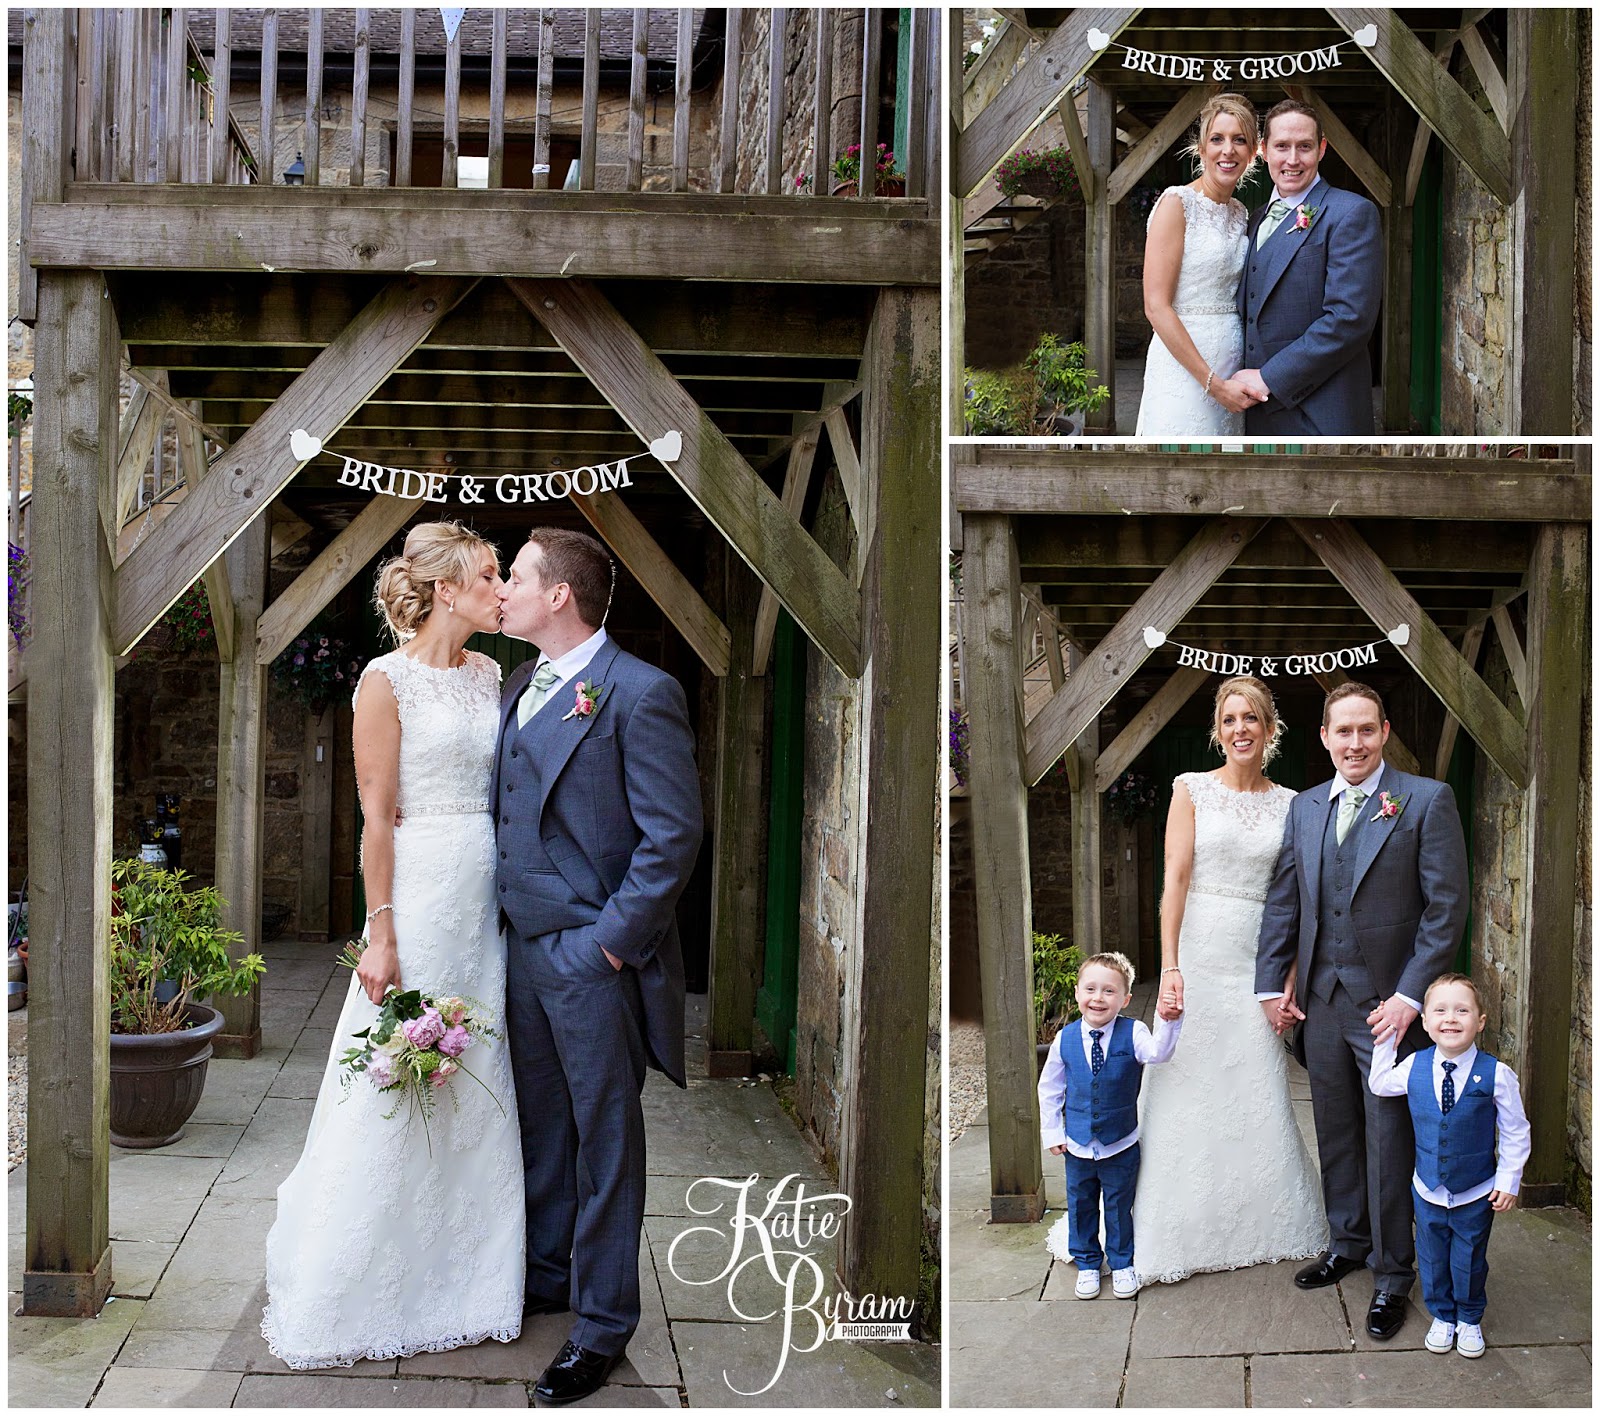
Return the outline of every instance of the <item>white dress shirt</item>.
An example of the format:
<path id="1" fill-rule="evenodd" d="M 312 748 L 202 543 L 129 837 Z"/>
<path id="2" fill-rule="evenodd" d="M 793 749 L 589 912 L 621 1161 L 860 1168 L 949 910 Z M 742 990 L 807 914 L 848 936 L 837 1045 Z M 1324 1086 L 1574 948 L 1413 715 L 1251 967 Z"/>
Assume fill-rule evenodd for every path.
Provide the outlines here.
<path id="1" fill-rule="evenodd" d="M 1497 1059 L 1494 1096 L 1497 1130 L 1495 1177 L 1464 1192 L 1452 1193 L 1443 1186 L 1429 1190 L 1414 1170 L 1413 1185 L 1419 1195 L 1437 1206 L 1451 1208 L 1470 1203 L 1496 1190 L 1513 1195 L 1518 1193 L 1522 1173 L 1531 1153 L 1531 1130 L 1522 1104 L 1518 1081 L 1512 1069 Z M 1368 1088 L 1377 1096 L 1398 1097 L 1407 1096 L 1413 1061 L 1422 1053 L 1415 1053 L 1395 1064 L 1396 1042 L 1393 1034 L 1375 1045 Z M 1443 1060 L 1457 1062 L 1458 1097 L 1478 1058 L 1478 1049 L 1474 1043 L 1454 1059 L 1445 1059 L 1436 1047 L 1433 1053 L 1433 1087 L 1435 1098 L 1442 1110 Z"/>
<path id="2" fill-rule="evenodd" d="M 607 640 L 606 630 L 602 627 L 587 639 L 553 661 L 541 652 L 535 667 L 535 673 L 539 666 L 548 662 L 558 675 L 537 711 L 541 711 L 555 700 L 558 691 L 578 676 L 596 656 Z"/>
<path id="3" fill-rule="evenodd" d="M 1038 1086 L 1043 1144 L 1046 1149 L 1065 1144 L 1071 1153 L 1081 1158 L 1098 1160 L 1113 1156 L 1127 1149 L 1139 1139 L 1139 1128 L 1113 1143 L 1103 1144 L 1091 1140 L 1088 1145 L 1081 1145 L 1065 1135 L 1063 1113 L 1066 1085 L 1066 1071 L 1058 1042 L 1051 1045 Z M 1133 1019 L 1132 1046 L 1135 1058 L 1142 1065 L 1156 1065 L 1170 1061 L 1181 1031 L 1182 1016 L 1170 1022 L 1158 1017 L 1154 1033 L 1141 1021 Z M 1085 1060 L 1092 1063 L 1092 1040 L 1088 1026 L 1081 1029 Z M 1102 1029 L 1107 1045 L 1116 1021 L 1115 1017 Z"/>

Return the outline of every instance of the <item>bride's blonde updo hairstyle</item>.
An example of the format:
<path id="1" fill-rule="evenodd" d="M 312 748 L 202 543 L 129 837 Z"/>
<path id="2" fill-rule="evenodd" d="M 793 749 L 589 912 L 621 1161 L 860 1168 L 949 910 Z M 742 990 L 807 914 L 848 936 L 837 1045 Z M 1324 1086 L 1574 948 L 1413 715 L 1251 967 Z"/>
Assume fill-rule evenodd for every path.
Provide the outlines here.
<path id="1" fill-rule="evenodd" d="M 1221 738 L 1221 723 L 1224 704 L 1229 697 L 1236 695 L 1244 697 L 1257 715 L 1266 733 L 1262 763 L 1263 768 L 1275 758 L 1279 750 L 1283 726 L 1278 716 L 1274 699 L 1270 689 L 1258 678 L 1251 674 L 1227 678 L 1218 688 L 1214 699 L 1213 720 L 1209 742 L 1226 757 L 1226 751 Z"/>
<path id="2" fill-rule="evenodd" d="M 1241 183 L 1251 174 L 1259 160 L 1259 121 L 1255 110 L 1249 100 L 1240 94 L 1223 92 L 1214 95 L 1205 102 L 1200 111 L 1193 137 L 1186 147 L 1182 149 L 1182 155 L 1192 158 L 1198 167 L 1203 146 L 1217 117 L 1226 113 L 1237 120 L 1252 155 L 1239 179 Z"/>
<path id="3" fill-rule="evenodd" d="M 478 572 L 481 551 L 488 550 L 498 571 L 498 555 L 491 544 L 456 521 L 419 523 L 409 531 L 402 554 L 385 562 L 378 571 L 374 600 L 397 644 L 410 640 L 432 612 L 437 580 L 465 586 Z"/>

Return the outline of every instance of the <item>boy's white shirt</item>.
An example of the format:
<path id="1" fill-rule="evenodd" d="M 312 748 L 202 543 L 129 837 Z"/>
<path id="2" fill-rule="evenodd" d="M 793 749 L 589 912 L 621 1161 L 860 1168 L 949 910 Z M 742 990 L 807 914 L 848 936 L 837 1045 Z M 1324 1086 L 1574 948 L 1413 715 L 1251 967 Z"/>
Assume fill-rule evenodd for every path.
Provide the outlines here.
<path id="1" fill-rule="evenodd" d="M 1514 1195 L 1519 1191 L 1521 1175 L 1531 1153 L 1531 1130 L 1522 1104 L 1518 1081 L 1513 1070 L 1497 1059 L 1494 1097 L 1497 1123 L 1496 1172 L 1493 1178 L 1464 1192 L 1452 1193 L 1442 1186 L 1430 1190 L 1414 1170 L 1413 1185 L 1418 1194 L 1438 1207 L 1453 1208 L 1480 1199 L 1495 1190 Z M 1368 1086 L 1376 1096 L 1403 1097 L 1408 1092 L 1413 1060 L 1422 1053 L 1414 1053 L 1396 1064 L 1397 1042 L 1392 1034 L 1375 1045 Z M 1479 1054 L 1475 1043 L 1456 1058 L 1458 1089 L 1464 1085 Z M 1436 1101 L 1442 1108 L 1443 1058 L 1436 1047 L 1433 1052 L 1433 1088 Z"/>
<path id="2" fill-rule="evenodd" d="M 1046 1149 L 1064 1144 L 1072 1154 L 1085 1159 L 1105 1159 L 1125 1151 L 1139 1139 L 1139 1128 L 1113 1143 L 1081 1145 L 1066 1137 L 1063 1119 L 1066 1079 L 1065 1065 L 1061 1059 L 1059 1042 L 1050 1047 L 1038 1086 L 1043 1145 Z M 1138 1019 L 1133 1020 L 1132 1047 L 1137 1061 L 1144 1065 L 1158 1065 L 1171 1059 L 1181 1031 L 1182 1016 L 1170 1022 L 1158 1017 L 1154 1032 Z M 1087 1027 L 1081 1030 L 1086 1061 L 1092 1059 L 1092 1040 Z M 1117 1022 L 1114 1018 L 1104 1031 L 1109 1034 Z"/>

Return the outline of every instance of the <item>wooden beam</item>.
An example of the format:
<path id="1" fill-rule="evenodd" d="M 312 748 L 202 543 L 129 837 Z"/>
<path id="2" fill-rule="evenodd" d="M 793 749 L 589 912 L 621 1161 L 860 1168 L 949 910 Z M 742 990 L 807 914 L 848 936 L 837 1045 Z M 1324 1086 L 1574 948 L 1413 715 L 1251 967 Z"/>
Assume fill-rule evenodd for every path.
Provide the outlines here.
<path id="1" fill-rule="evenodd" d="M 1181 667 L 1176 669 L 1149 700 L 1127 723 L 1110 745 L 1100 752 L 1094 764 L 1094 791 L 1102 794 L 1115 782 L 1210 675 L 1199 668 Z"/>
<path id="2" fill-rule="evenodd" d="M 242 935 L 242 942 L 229 951 L 234 960 L 260 948 L 263 893 L 266 703 L 266 668 L 248 650 L 264 606 L 271 519 L 263 499 L 257 516 L 242 528 L 222 557 L 229 584 L 234 614 L 232 638 L 239 652 L 220 666 L 214 879 L 218 892 L 227 903 L 221 922 Z M 259 983 L 246 994 L 215 1000 L 224 1017 L 223 1029 L 212 1042 L 219 1058 L 253 1058 L 262 1046 Z"/>
<path id="3" fill-rule="evenodd" d="M 1128 611 L 1028 726 L 1024 770 L 1026 783 L 1035 784 L 1080 735 L 1152 651 L 1143 638 L 1147 625 L 1169 633 L 1266 523 L 1258 519 L 1219 517 L 1205 524 L 1173 562 Z"/>
<path id="4" fill-rule="evenodd" d="M 471 286 L 455 278 L 405 277 L 387 286 L 230 451 L 229 457 L 128 557 L 115 576 L 118 652 L 126 652 L 305 465 L 290 449 L 290 431 L 300 429 L 326 442 Z"/>
<path id="5" fill-rule="evenodd" d="M 36 7 L 23 12 L 22 74 L 21 175 L 20 217 L 17 232 L 17 316 L 31 325 L 36 317 L 38 277 L 33 265 L 30 231 L 33 211 L 61 201 L 72 176 L 71 160 L 78 108 L 76 37 L 79 13 L 67 9 Z"/>
<path id="6" fill-rule="evenodd" d="M 1532 1151 L 1524 1179 L 1539 1186 L 1561 1185 L 1569 1174 L 1567 1134 L 1572 1069 L 1573 967 L 1578 948 L 1587 943 L 1587 928 L 1577 922 L 1583 891 L 1579 869 L 1580 845 L 1587 844 L 1579 815 L 1587 767 L 1584 701 L 1591 674 L 1589 654 L 1589 529 L 1581 526 L 1549 526 L 1539 530 L 1530 575 L 1528 629 L 1528 793 L 1523 805 L 1525 841 L 1521 875 L 1526 888 L 1526 905 L 1519 920 L 1526 991 L 1525 1062 L 1521 1072 L 1532 1131 Z"/>
<path id="7" fill-rule="evenodd" d="M 1211 81 L 1184 89 L 1178 101 L 1111 173 L 1107 188 L 1108 199 L 1113 205 L 1119 202 L 1185 132 L 1208 100 L 1224 88 L 1221 82 Z"/>
<path id="8" fill-rule="evenodd" d="M 991 103 L 1011 76 L 1011 71 L 1025 55 L 1030 42 L 1030 36 L 1024 28 L 1005 18 L 996 33 L 985 46 L 976 63 L 963 73 L 963 127 Z"/>
<path id="9" fill-rule="evenodd" d="M 1436 748 L 1434 763 L 1434 776 L 1442 781 L 1447 777 L 1461 720 L 1447 710 L 1441 729 L 1440 738 Z M 1464 634 L 1461 652 L 1464 661 L 1470 669 L 1476 670 L 1477 655 L 1487 627 L 1487 619 L 1469 626 Z"/>
<path id="10" fill-rule="evenodd" d="M 1317 115 L 1328 143 L 1364 185 L 1379 208 L 1388 208 L 1392 200 L 1392 182 L 1382 165 L 1374 158 L 1315 89 L 1307 85 L 1283 84 L 1282 88 L 1288 96 L 1313 108 Z"/>
<path id="11" fill-rule="evenodd" d="M 792 445 L 782 493 L 782 504 L 799 525 L 802 513 L 811 480 L 821 430 L 813 429 L 805 433 Z M 758 677 L 764 676 L 768 668 L 780 605 L 777 597 L 769 586 L 763 584 L 755 620 L 752 656 L 752 673 Z"/>
<path id="12" fill-rule="evenodd" d="M 1522 646 L 1505 605 L 1498 605 L 1491 612 L 1490 616 L 1503 650 L 1519 700 L 1524 706 L 1528 705 L 1530 689 L 1527 663 Z"/>
<path id="13" fill-rule="evenodd" d="M 1039 131 L 1048 138 L 1049 121 L 1052 116 L 1060 126 L 1063 141 L 1067 146 L 1079 181 L 1081 194 L 1086 203 L 1099 196 L 1101 178 L 1090 160 L 1088 144 L 1078 113 L 1075 95 L 1069 90 L 1047 116 Z"/>
<path id="14" fill-rule="evenodd" d="M 1385 243 L 1385 276 L 1382 317 L 1382 393 L 1381 427 L 1393 431 L 1411 430 L 1412 297 L 1412 254 L 1415 211 L 1398 200 L 1399 194 L 1390 188 L 1390 201 L 1381 209 Z M 1400 161 L 1405 150 L 1401 105 L 1391 97 L 1388 104 L 1387 149 L 1392 166 Z M 1425 130 L 1425 124 L 1416 123 L 1418 130 Z"/>
<path id="15" fill-rule="evenodd" d="M 968 786 L 971 802 L 974 881 L 984 1018 L 992 1221 L 1034 1223 L 1043 1214 L 1044 1198 L 1036 1078 L 1031 938 L 1033 929 L 1027 792 L 1022 770 L 1023 733 L 1015 617 L 1019 594 L 1018 570 L 1008 517 L 980 515 L 966 518 L 963 563 L 964 592 L 960 625 L 970 743 Z"/>
<path id="16" fill-rule="evenodd" d="M 1405 623 L 1410 631 L 1408 642 L 1397 647 L 1430 689 L 1462 723 L 1473 738 L 1519 788 L 1527 785 L 1527 753 L 1523 726 L 1466 664 L 1460 653 L 1349 522 L 1338 520 L 1305 520 L 1292 517 L 1291 524 L 1384 634 Z"/>
<path id="17" fill-rule="evenodd" d="M 1506 81 L 1477 26 L 1471 24 L 1463 26 L 1459 33 L 1459 38 L 1467 58 L 1502 129 L 1509 128 L 1509 113 Z"/>
<path id="18" fill-rule="evenodd" d="M 261 614 L 252 627 L 253 658 L 257 664 L 268 667 L 293 640 L 414 516 L 422 504 L 401 498 L 377 495 Z"/>
<path id="19" fill-rule="evenodd" d="M 230 662 L 239 648 L 234 635 L 236 615 L 231 586 L 225 563 L 220 559 L 207 566 L 203 578 L 221 662 Z M 191 489 L 201 483 L 209 469 L 205 453 L 204 438 L 196 418 L 189 421 L 178 419 L 175 430 L 180 471 L 184 482 Z"/>
<path id="20" fill-rule="evenodd" d="M 586 495 L 573 491 L 571 500 L 659 607 L 713 675 L 723 678 L 730 670 L 730 632 L 619 496 L 612 494 Z"/>
<path id="21" fill-rule="evenodd" d="M 450 191 L 448 207 L 431 200 L 397 208 L 394 196 L 424 196 L 420 189 L 332 188 L 298 191 L 292 208 L 254 187 L 209 189 L 136 187 L 79 189 L 71 203 L 39 207 L 31 225 L 32 258 L 37 266 L 256 272 L 274 270 L 399 275 L 421 258 L 434 261 L 429 274 L 611 277 L 813 283 L 938 285 L 940 222 L 909 214 L 905 202 L 847 202 L 827 197 L 721 198 L 705 213 L 674 193 L 567 193 L 567 202 L 541 200 L 538 221 L 530 224 L 525 204 L 501 192 Z"/>
<path id="22" fill-rule="evenodd" d="M 1085 415 L 1086 429 L 1103 431 L 1115 429 L 1115 346 L 1117 302 L 1116 209 L 1108 195 L 1115 153 L 1114 99 L 1110 89 L 1091 77 L 1088 84 L 1088 125 L 1086 151 L 1095 177 L 1093 199 L 1086 203 L 1084 334 L 1088 365 L 1111 393 L 1100 408 Z"/>
<path id="23" fill-rule="evenodd" d="M 682 452 L 667 470 L 767 585 L 773 588 L 801 628 L 842 671 L 852 677 L 860 670 L 859 595 L 838 569 L 756 475 L 681 384 L 597 288 L 584 281 L 543 282 L 512 279 L 512 289 L 540 319 L 599 390 L 646 442 L 675 430 L 682 434 Z"/>
<path id="24" fill-rule="evenodd" d="M 868 551 L 861 606 L 866 660 L 860 692 L 859 801 L 855 879 L 859 913 L 859 944 L 846 961 L 856 1006 L 844 1010 L 844 1073 L 853 1079 L 840 1126 L 839 1186 L 854 1199 L 840 1232 L 838 1272 L 847 1291 L 915 1299 L 919 1289 L 923 1225 L 925 1102 L 928 1074 L 938 1075 L 940 1053 L 928 1034 L 930 997 L 938 999 L 938 975 L 934 972 L 938 779 L 941 741 L 930 729 L 938 717 L 942 643 L 938 617 L 928 612 L 941 596 L 941 504 L 938 494 L 941 300 L 932 290 L 885 290 L 879 296 L 863 359 L 862 460 L 878 532 Z"/>
<path id="25" fill-rule="evenodd" d="M 1514 194 L 1509 148 L 1506 137 L 1492 117 L 1486 115 L 1434 58 L 1393 10 L 1361 8 L 1344 9 L 1330 8 L 1327 13 L 1350 35 L 1367 25 L 1376 26 L 1377 42 L 1362 52 L 1448 147 L 1502 204 L 1510 205 Z"/>
<path id="26" fill-rule="evenodd" d="M 1070 799 L 1070 830 L 1072 941 L 1086 957 L 1102 948 L 1103 930 L 1102 897 L 1102 798 L 1095 784 L 1095 764 L 1100 748 L 1100 718 L 1097 714 L 1067 750 L 1067 758 L 1073 765 Z"/>
<path id="27" fill-rule="evenodd" d="M 1053 105 L 1085 74 L 1098 56 L 1087 41 L 1089 28 L 1097 28 L 1114 39 L 1139 11 L 1131 6 L 1074 10 L 989 104 L 971 117 L 954 151 L 955 191 L 962 198 L 974 192 L 1013 148 L 1023 141 Z"/>
<path id="28" fill-rule="evenodd" d="M 120 530 L 126 524 L 135 501 L 161 425 L 164 410 L 143 387 L 136 388 L 122 417 L 119 438 L 120 451 L 116 471 L 115 516 L 104 529 L 113 555 Z"/>
<path id="29" fill-rule="evenodd" d="M 863 522 L 866 518 L 866 510 L 862 504 L 862 471 L 854 442 L 842 406 L 831 409 L 824 419 L 834 460 L 850 512 L 857 526 L 860 556 L 864 563 L 867 547 L 863 542 L 865 538 Z"/>
<path id="30" fill-rule="evenodd" d="M 180 401 L 171 395 L 167 370 L 152 372 L 137 368 L 128 368 L 128 376 L 150 396 L 177 416 L 180 422 L 193 424 L 199 432 L 223 449 L 229 447 L 231 440 L 220 430 L 205 422 L 188 403 Z"/>
<path id="31" fill-rule="evenodd" d="M 112 1286 L 109 1222 L 109 976 L 114 742 L 110 556 L 102 528 L 104 502 L 114 486 L 120 341 L 114 315 L 98 272 L 84 271 L 40 275 L 34 350 L 33 486 L 30 513 L 31 639 L 27 652 L 27 801 L 31 955 L 28 1099 L 28 1172 L 22 1313 L 27 1316 L 94 1317 Z"/>
<path id="32" fill-rule="evenodd" d="M 1275 516 L 1350 516 L 1475 521 L 1588 521 L 1591 508 L 1591 483 L 1567 458 L 1529 462 L 1497 458 L 1253 456 L 1058 450 L 1043 446 L 1011 447 L 999 444 L 956 444 L 952 448 L 956 503 L 960 511 L 1018 515 L 1135 516 L 1157 514 Z"/>

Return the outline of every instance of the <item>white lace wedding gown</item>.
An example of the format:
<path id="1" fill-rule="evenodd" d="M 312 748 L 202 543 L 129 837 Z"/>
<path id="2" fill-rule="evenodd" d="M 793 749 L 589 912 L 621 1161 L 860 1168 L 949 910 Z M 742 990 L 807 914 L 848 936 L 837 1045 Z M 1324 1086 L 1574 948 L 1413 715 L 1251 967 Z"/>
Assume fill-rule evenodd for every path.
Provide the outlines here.
<path id="1" fill-rule="evenodd" d="M 1195 806 L 1194 864 L 1180 933 L 1179 960 L 1186 989 L 1183 1031 L 1171 1061 L 1146 1068 L 1140 1102 L 1141 1159 L 1133 1212 L 1135 1269 L 1142 1282 L 1178 1280 L 1191 1274 L 1321 1254 L 1328 1237 L 1319 1177 L 1293 1115 L 1288 1086 L 1288 1057 L 1253 996 L 1257 938 L 1266 891 L 1281 845 L 1284 820 L 1294 793 L 1280 786 L 1263 793 L 1236 793 L 1206 773 L 1180 775 Z M 1065 1216 L 1052 1229 L 1047 1242 L 1054 1256 L 1069 1262 Z"/>
<path id="2" fill-rule="evenodd" d="M 1182 203 L 1185 223 L 1184 247 L 1174 308 L 1195 345 L 1220 380 L 1230 377 L 1242 366 L 1243 331 L 1235 300 L 1248 251 L 1247 210 L 1236 198 L 1219 205 L 1187 185 L 1167 188 L 1151 211 L 1152 220 L 1161 202 L 1173 197 Z M 1204 393 L 1204 388 L 1168 351 L 1158 335 L 1153 335 L 1147 356 L 1136 436 L 1173 438 L 1243 436 L 1243 414 L 1230 412 Z"/>
<path id="3" fill-rule="evenodd" d="M 301 1159 L 279 1189 L 277 1219 L 266 1240 L 267 1305 L 261 1327 L 271 1351 L 293 1368 L 328 1367 L 519 1336 L 525 1270 L 523 1169 L 513 1081 L 505 1037 L 506 957 L 495 908 L 493 823 L 488 791 L 499 716 L 499 665 L 475 652 L 461 668 L 439 671 L 392 652 L 369 663 L 365 672 L 385 673 L 393 687 L 401 721 L 399 800 L 403 821 L 394 831 L 394 918 L 403 988 L 473 999 L 500 1038 L 475 1040 L 461 1060 L 489 1090 L 460 1072 L 439 1092 L 426 1132 L 405 1104 L 387 1120 L 394 1098 L 358 1078 L 344 1094 L 337 1060 L 378 1012 L 352 975 Z"/>

